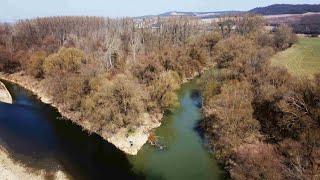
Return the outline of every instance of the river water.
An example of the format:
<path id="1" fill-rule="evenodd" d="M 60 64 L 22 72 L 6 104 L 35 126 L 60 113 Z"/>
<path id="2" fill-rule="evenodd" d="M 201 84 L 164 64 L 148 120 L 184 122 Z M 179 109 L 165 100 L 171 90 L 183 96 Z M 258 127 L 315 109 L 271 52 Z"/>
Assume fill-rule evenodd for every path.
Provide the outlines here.
<path id="1" fill-rule="evenodd" d="M 156 134 L 159 138 L 161 142 L 166 148 L 162 150 L 157 149 L 147 144 L 140 150 L 137 156 L 130 156 L 126 155 L 109 143 L 105 141 L 99 136 L 94 134 L 90 135 L 85 132 L 78 126 L 66 120 L 62 120 L 60 115 L 54 108 L 39 101 L 33 94 L 21 87 L 12 83 L 4 82 L 8 89 L 12 95 L 14 102 L 12 105 L 0 103 L 0 144 L 9 150 L 14 160 L 18 161 L 29 167 L 36 169 L 43 169 L 54 172 L 59 169 L 63 170 L 73 179 L 141 179 L 198 180 L 224 179 L 224 173 L 212 156 L 204 147 L 201 139 L 195 128 L 201 117 L 201 112 L 199 105 L 201 102 L 200 96 L 196 92 L 196 83 L 194 81 L 183 85 L 179 93 L 180 106 L 164 117 L 162 126 L 156 130 Z"/>

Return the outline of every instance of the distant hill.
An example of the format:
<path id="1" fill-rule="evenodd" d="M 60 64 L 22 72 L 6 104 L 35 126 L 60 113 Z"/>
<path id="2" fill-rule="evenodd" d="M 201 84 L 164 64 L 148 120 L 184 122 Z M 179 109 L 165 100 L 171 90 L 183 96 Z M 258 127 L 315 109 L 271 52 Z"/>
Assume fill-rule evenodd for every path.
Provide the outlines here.
<path id="1" fill-rule="evenodd" d="M 175 11 L 172 11 L 157 15 L 149 15 L 138 17 L 135 18 L 144 18 L 161 17 L 168 17 L 181 16 L 185 16 L 198 17 L 202 19 L 206 19 L 218 17 L 228 15 L 233 15 L 243 13 L 242 11 L 227 11 L 209 12 L 185 12 Z"/>
<path id="2" fill-rule="evenodd" d="M 230 15 L 242 13 L 241 11 L 227 11 L 211 12 L 184 12 L 173 11 L 165 13 L 158 15 L 162 17 L 175 16 L 190 16 L 204 18 L 211 18 L 226 15 Z"/>
<path id="3" fill-rule="evenodd" d="M 16 22 L 18 20 L 12 19 L 1 19 L 0 17 L 0 23 L 7 23 L 12 24 Z"/>
<path id="4" fill-rule="evenodd" d="M 293 14 L 302 14 L 310 12 L 320 12 L 320 4 L 301 4 L 297 5 L 289 4 L 276 4 L 265 7 L 261 7 L 255 8 L 249 11 L 220 11 L 214 12 L 216 11 L 210 12 L 190 12 L 176 11 L 172 11 L 157 15 L 150 15 L 138 17 L 135 17 L 139 19 L 143 18 L 162 17 L 186 16 L 197 17 L 203 19 L 207 19 L 214 18 L 227 15 L 237 15 L 243 13 L 251 13 L 265 15 L 272 15 Z"/>
<path id="5" fill-rule="evenodd" d="M 250 10 L 249 12 L 252 13 L 264 15 L 270 15 L 289 14 L 302 14 L 310 12 L 320 12 L 320 4 L 313 4 L 315 5 L 307 4 L 294 5 L 288 4 L 276 4 L 274 5 L 273 5 L 265 7 L 261 7 Z"/>

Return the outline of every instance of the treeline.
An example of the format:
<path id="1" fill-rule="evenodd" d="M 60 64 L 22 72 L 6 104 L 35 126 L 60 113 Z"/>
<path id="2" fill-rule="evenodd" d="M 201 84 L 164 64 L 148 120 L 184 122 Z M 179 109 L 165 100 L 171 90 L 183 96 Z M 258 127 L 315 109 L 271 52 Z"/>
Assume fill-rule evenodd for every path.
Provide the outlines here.
<path id="1" fill-rule="evenodd" d="M 312 15 L 307 15 L 302 17 L 299 22 L 292 24 L 292 25 L 294 32 L 304 34 L 310 34 L 315 36 L 320 35 L 320 14 L 316 14 Z"/>
<path id="2" fill-rule="evenodd" d="M 318 179 L 320 172 L 320 97 L 320 75 L 316 75 L 313 80 L 296 78 L 291 76 L 286 69 L 271 66 L 269 60 L 272 55 L 291 46 L 297 40 L 290 27 L 280 26 L 273 32 L 263 31 L 264 20 L 256 17 L 247 16 L 241 20 L 246 31 L 238 31 L 239 27 L 222 40 L 217 43 L 213 49 L 212 63 L 217 63 L 216 69 L 205 74 L 201 79 L 201 86 L 205 101 L 204 106 L 205 118 L 202 123 L 203 128 L 217 159 L 226 166 L 232 179 Z"/>
<path id="3" fill-rule="evenodd" d="M 250 10 L 249 12 L 252 13 L 264 15 L 270 15 L 289 14 L 301 14 L 311 12 L 320 12 L 320 5 L 318 4 L 295 4 L 297 5 L 289 4 L 276 4 L 265 7 L 261 7 Z"/>
<path id="4" fill-rule="evenodd" d="M 280 17 L 282 16 L 277 17 L 273 17 L 268 19 L 268 25 L 273 26 L 278 26 L 282 24 L 286 24 L 291 26 L 292 27 L 294 32 L 298 34 L 307 34 L 313 36 L 318 36 L 320 33 L 320 14 L 307 14 L 303 15 L 295 15 L 287 16 Z"/>
<path id="5" fill-rule="evenodd" d="M 177 105 L 177 96 L 175 92 L 180 86 L 182 80 L 200 73 L 207 64 L 212 46 L 221 37 L 206 30 L 196 19 L 182 18 L 158 19 L 156 28 L 152 28 L 147 21 L 138 24 L 132 19 L 108 19 L 97 17 L 50 17 L 19 21 L 14 25 L 6 24 L 0 24 L 0 70 L 7 73 L 23 72 L 41 81 L 56 103 L 62 105 L 67 111 L 74 112 L 82 119 L 89 120 L 92 131 L 101 134 L 111 133 L 122 127 L 127 127 L 131 129 L 140 125 L 145 113 L 154 114 L 163 112 Z"/>

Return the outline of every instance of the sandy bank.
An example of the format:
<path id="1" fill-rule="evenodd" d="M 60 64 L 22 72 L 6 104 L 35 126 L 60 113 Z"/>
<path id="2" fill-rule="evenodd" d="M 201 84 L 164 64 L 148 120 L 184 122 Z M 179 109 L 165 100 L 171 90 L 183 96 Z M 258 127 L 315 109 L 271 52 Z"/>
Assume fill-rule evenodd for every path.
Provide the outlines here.
<path id="1" fill-rule="evenodd" d="M 3 83 L 0 81 L 0 102 L 2 102 L 12 104 L 12 98 L 9 92 Z"/>
<path id="2" fill-rule="evenodd" d="M 142 124 L 138 127 L 135 128 L 134 132 L 128 134 L 128 130 L 125 128 L 120 129 L 115 133 L 110 133 L 104 132 L 99 135 L 109 142 L 116 146 L 119 149 L 128 154 L 132 155 L 136 155 L 138 152 L 147 141 L 151 130 L 160 126 L 161 125 L 160 121 L 162 118 L 162 114 L 157 114 L 151 115 L 147 113 L 141 115 Z M 43 103 L 49 104 L 58 109 L 61 115 L 79 125 L 89 132 L 93 132 L 89 120 L 81 119 L 80 114 L 76 112 L 68 110 L 64 103 L 59 103 L 55 102 L 52 96 L 51 97 L 44 83 L 24 74 L 22 71 L 18 73 L 11 74 L 9 75 L 0 73 L 0 78 L 11 82 L 16 83 L 25 88 L 33 92 Z"/>
<path id="3" fill-rule="evenodd" d="M 3 180 L 43 180 L 50 179 L 63 180 L 68 179 L 66 175 L 61 171 L 59 171 L 54 174 L 49 174 L 43 171 L 35 171 L 27 168 L 22 165 L 17 163 L 10 159 L 9 155 L 8 154 L 4 149 L 0 147 L 0 179 Z"/>

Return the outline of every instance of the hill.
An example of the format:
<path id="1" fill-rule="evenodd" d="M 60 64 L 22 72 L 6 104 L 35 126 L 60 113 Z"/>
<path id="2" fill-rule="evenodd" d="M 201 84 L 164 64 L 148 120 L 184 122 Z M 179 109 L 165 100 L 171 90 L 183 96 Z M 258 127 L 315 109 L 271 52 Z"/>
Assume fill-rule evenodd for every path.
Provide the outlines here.
<path id="1" fill-rule="evenodd" d="M 320 4 L 313 4 L 315 5 L 309 4 L 301 4 L 297 5 L 287 4 L 276 4 L 265 7 L 254 8 L 248 12 L 257 14 L 266 15 L 270 15 L 289 14 L 302 14 L 310 12 L 320 12 Z"/>
<path id="2" fill-rule="evenodd" d="M 260 7 L 247 11 L 222 11 L 200 12 L 192 12 L 176 11 L 172 11 L 156 15 L 149 15 L 138 17 L 135 18 L 137 19 L 146 18 L 161 17 L 165 17 L 184 16 L 197 17 L 203 19 L 217 18 L 218 17 L 228 15 L 238 15 L 244 13 L 251 13 L 265 15 L 263 16 L 270 15 L 275 15 L 292 14 L 296 14 L 315 13 L 320 12 L 320 4 L 299 4 L 295 5 L 291 4 L 275 4 L 265 7 Z"/>
<path id="3" fill-rule="evenodd" d="M 138 19 L 145 18 L 162 17 L 167 17 L 182 16 L 197 17 L 203 19 L 215 18 L 218 17 L 228 15 L 234 15 L 244 13 L 241 11 L 226 11 L 208 12 L 189 12 L 175 11 L 171 11 L 169 12 L 168 12 L 156 15 L 149 15 L 138 17 L 135 18 Z"/>

